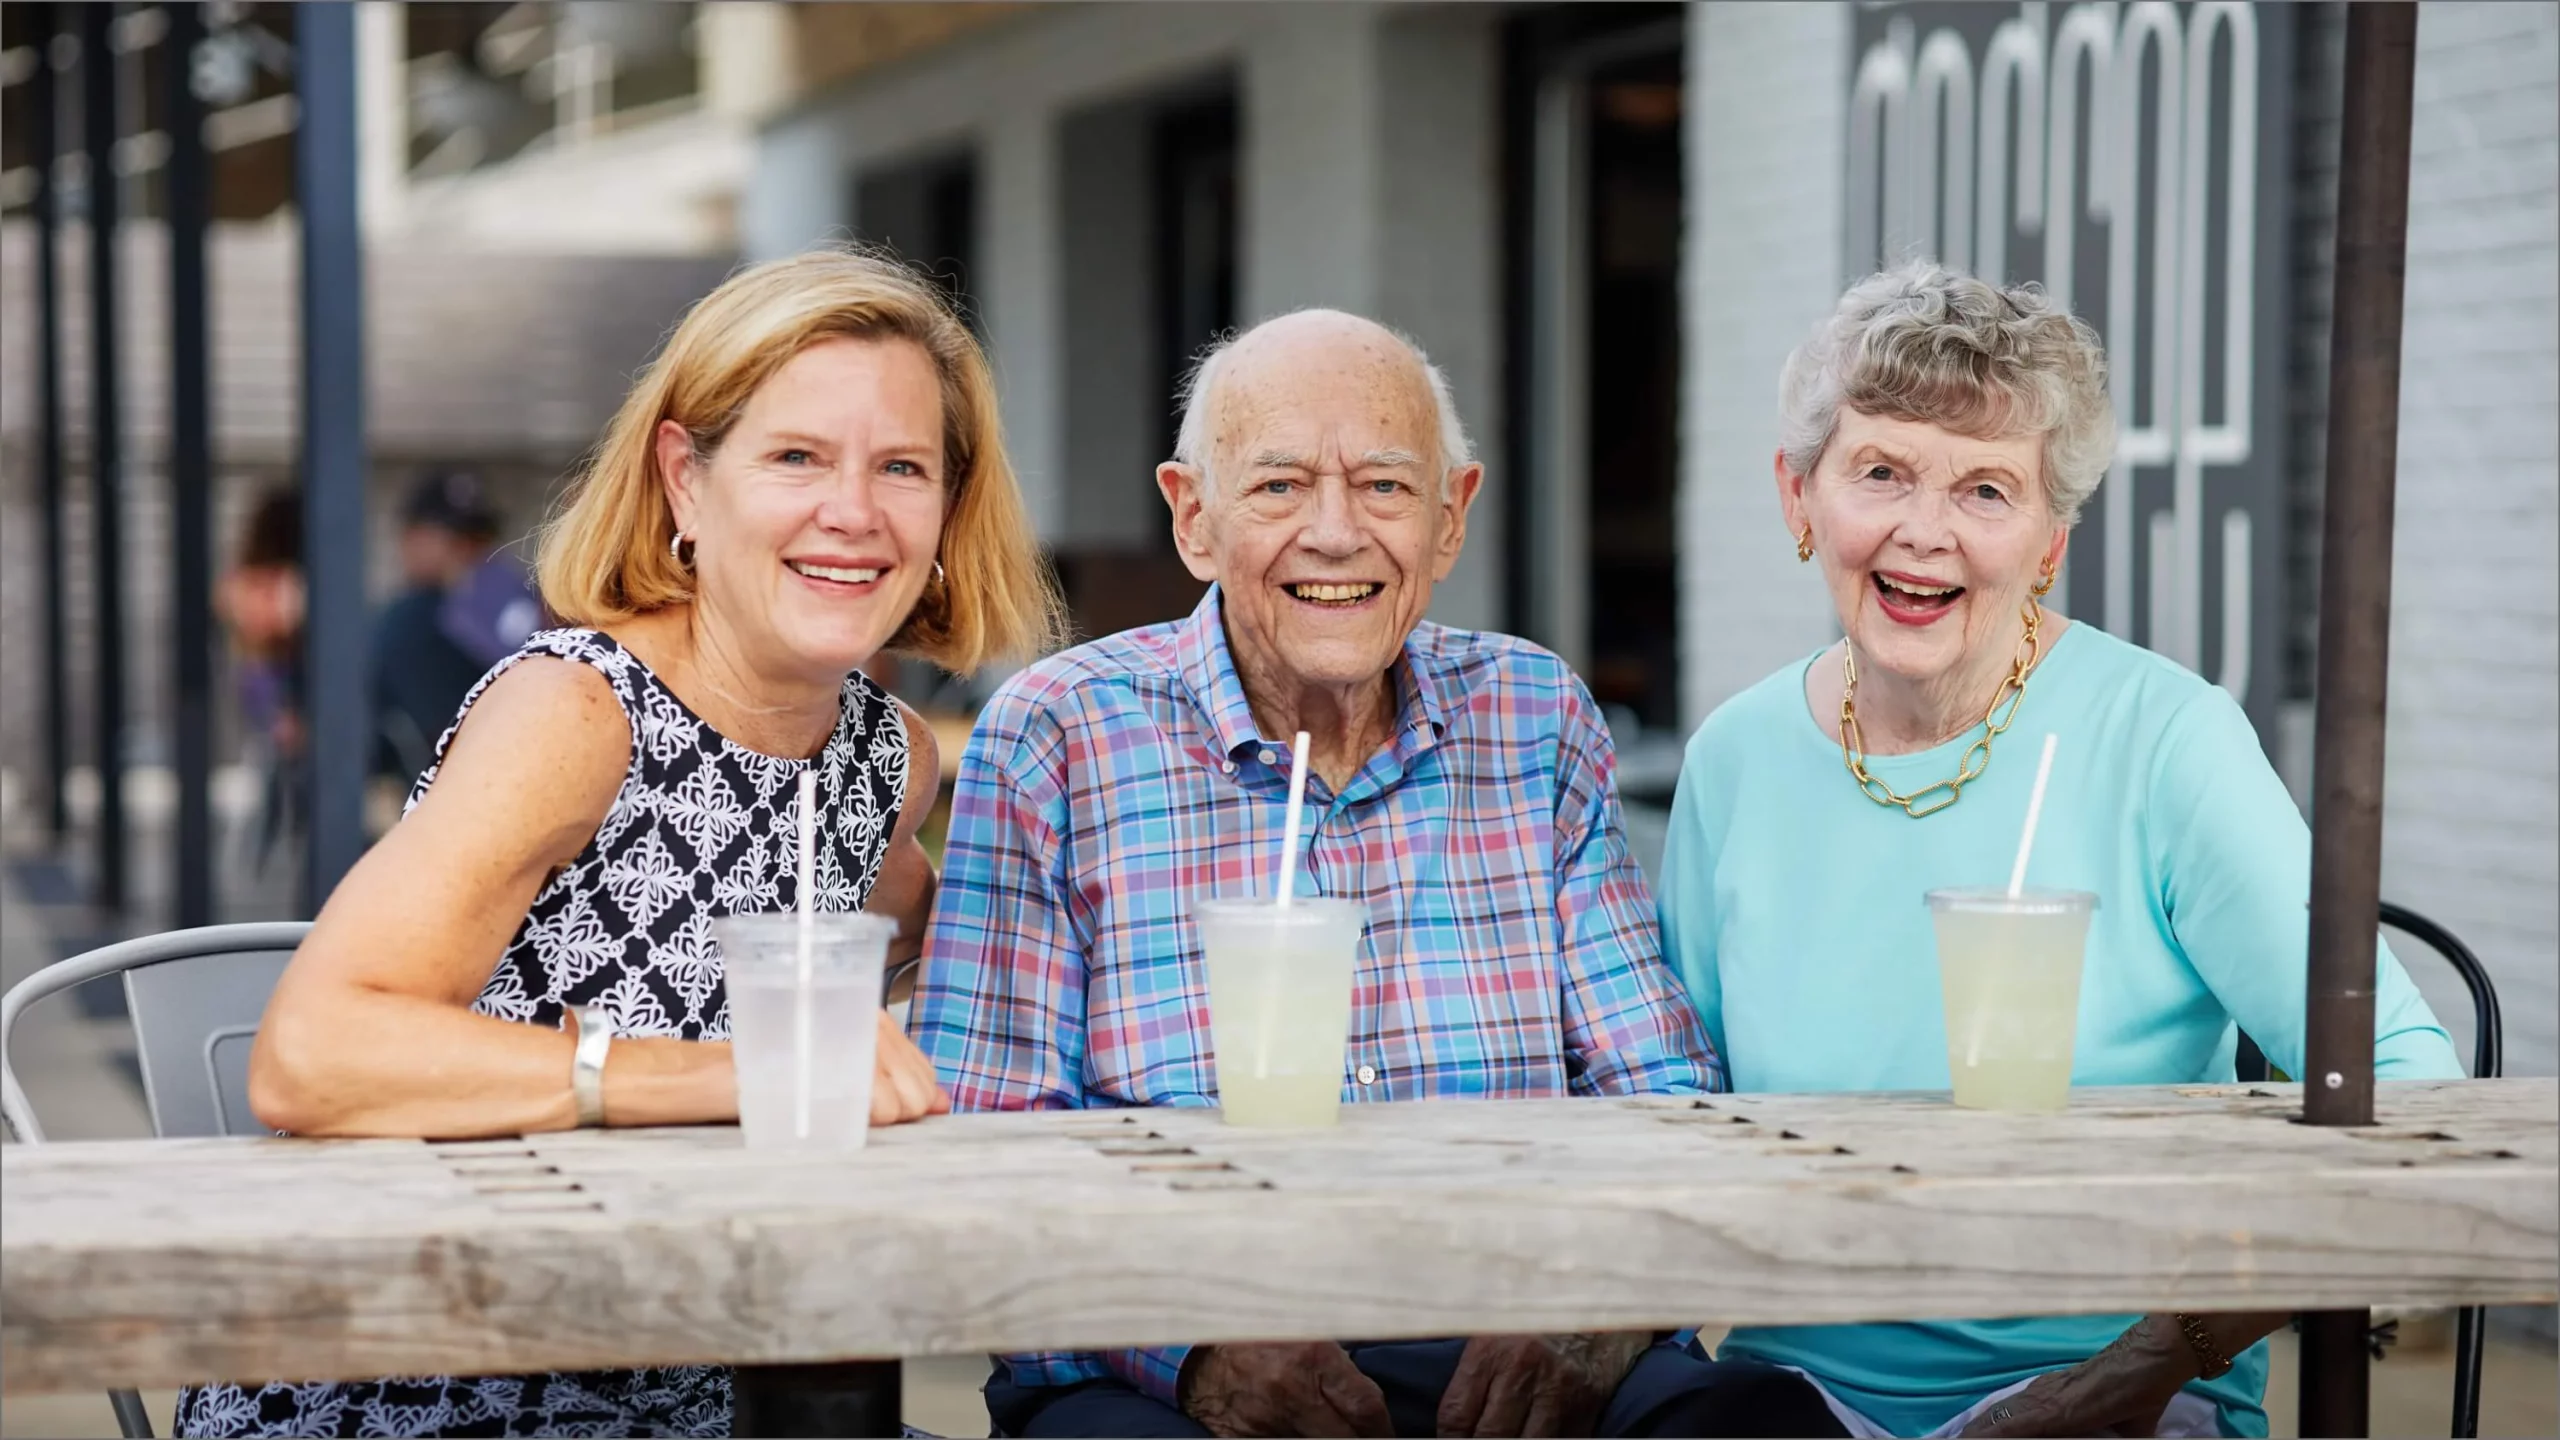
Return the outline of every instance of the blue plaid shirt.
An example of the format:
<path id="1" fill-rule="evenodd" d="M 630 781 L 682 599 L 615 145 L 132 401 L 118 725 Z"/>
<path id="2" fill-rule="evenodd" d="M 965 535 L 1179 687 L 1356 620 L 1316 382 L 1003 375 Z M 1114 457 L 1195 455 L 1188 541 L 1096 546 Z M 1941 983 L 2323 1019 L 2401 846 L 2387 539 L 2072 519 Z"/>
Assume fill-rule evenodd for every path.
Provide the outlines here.
<path id="1" fill-rule="evenodd" d="M 1185 620 L 1108 637 L 1049 658 L 1010 679 L 982 713 L 960 765 L 941 887 L 909 1024 L 961 1110 L 1214 1104 L 1217 1097 L 1205 984 L 1189 897 L 1266 891 L 1285 820 L 1289 742 L 1259 734 L 1225 639 L 1217 589 Z M 1311 774 L 1302 824 L 1301 891 L 1362 900 L 1371 911 L 1353 996 L 1346 1102 L 1721 1090 L 1725 1074 L 1663 956 L 1654 904 L 1624 839 L 1609 738 L 1588 691 L 1556 656 L 1517 638 L 1421 624 L 1393 673 L 1401 709 L 1396 734 L 1338 794 Z M 1185 1349 L 1008 1356 L 1017 1384 L 1069 1384 L 1113 1374 L 1170 1403 Z"/>

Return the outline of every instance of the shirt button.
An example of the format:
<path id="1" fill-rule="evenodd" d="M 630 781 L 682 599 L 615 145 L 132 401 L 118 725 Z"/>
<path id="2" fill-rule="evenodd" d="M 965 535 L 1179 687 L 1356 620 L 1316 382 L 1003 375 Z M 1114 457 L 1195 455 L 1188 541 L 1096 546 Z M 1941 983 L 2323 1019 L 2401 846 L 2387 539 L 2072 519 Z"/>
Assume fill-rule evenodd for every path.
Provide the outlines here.
<path id="1" fill-rule="evenodd" d="M 1263 765 L 1276 765 L 1278 758 L 1278 753 L 1269 747 L 1260 751 L 1259 758 Z"/>
<path id="2" fill-rule="evenodd" d="M 1377 1070 L 1371 1065 L 1363 1064 L 1356 1070 L 1356 1077 L 1359 1084 L 1365 1086 L 1374 1084 L 1377 1078 Z"/>
<path id="3" fill-rule="evenodd" d="M 1232 774 L 1236 771 L 1236 763 L 1231 760 L 1222 762 L 1221 768 L 1225 773 Z"/>

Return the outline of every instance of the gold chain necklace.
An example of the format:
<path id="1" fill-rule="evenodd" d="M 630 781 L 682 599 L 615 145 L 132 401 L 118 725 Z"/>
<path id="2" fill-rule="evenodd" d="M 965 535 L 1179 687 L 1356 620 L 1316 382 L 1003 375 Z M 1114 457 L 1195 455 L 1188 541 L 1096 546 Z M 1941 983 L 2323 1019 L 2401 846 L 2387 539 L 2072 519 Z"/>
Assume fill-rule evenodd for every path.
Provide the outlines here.
<path id="1" fill-rule="evenodd" d="M 2040 605 L 2032 597 L 2023 608 L 2024 632 L 2010 670 L 1980 721 L 1984 731 L 1963 754 L 1956 775 L 1904 796 L 1869 774 L 1854 702 L 1857 680 L 1853 647 L 1843 642 L 1845 683 L 1840 709 L 1840 738 L 1844 763 L 1864 793 L 1880 805 L 1903 808 L 1912 818 L 1922 818 L 1955 804 L 1964 786 L 1979 778 L 1989 763 L 1993 740 L 2007 729 L 2015 717 L 2028 677 L 2040 654 Z"/>

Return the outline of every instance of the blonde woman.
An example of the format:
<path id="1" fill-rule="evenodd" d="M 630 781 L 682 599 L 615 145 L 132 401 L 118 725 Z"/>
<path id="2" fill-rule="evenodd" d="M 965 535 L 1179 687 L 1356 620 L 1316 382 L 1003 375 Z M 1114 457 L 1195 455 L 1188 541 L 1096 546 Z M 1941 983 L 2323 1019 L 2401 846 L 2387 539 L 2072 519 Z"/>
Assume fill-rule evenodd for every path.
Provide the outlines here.
<path id="1" fill-rule="evenodd" d="M 467 1137 L 598 1126 L 732 1121 L 737 1101 L 713 917 L 796 905 L 792 812 L 800 772 L 816 767 L 821 805 L 816 905 L 896 916 L 907 954 L 917 949 L 936 879 L 915 836 L 935 793 L 938 769 L 930 732 L 857 669 L 886 648 L 961 670 L 1051 643 L 1059 615 L 1005 455 L 989 371 L 977 344 L 929 282 L 868 253 L 827 249 L 742 272 L 694 307 L 638 383 L 542 537 L 538 570 L 544 600 L 567 626 L 535 635 L 467 697 L 403 820 L 340 884 L 274 995 L 252 1059 L 251 1100 L 267 1124 L 307 1135 Z M 180 1434 L 729 1433 L 729 1372 L 690 1367 L 626 1372 L 193 1389 L 181 1399 Z M 929 1064 L 883 1015 L 872 1120 L 887 1125 L 948 1108 Z M 600 1066 L 589 1037 L 609 1030 Z"/>

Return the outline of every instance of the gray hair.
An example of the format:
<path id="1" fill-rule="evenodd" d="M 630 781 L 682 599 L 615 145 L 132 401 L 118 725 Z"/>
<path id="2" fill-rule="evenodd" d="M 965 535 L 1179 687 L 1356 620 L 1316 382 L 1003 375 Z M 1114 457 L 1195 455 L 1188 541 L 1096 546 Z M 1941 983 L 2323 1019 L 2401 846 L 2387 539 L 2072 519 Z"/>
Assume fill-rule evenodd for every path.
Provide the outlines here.
<path id="1" fill-rule="evenodd" d="M 1781 450 L 1790 469 L 1810 475 L 1834 433 L 1840 409 L 1932 424 L 1960 434 L 1988 438 L 2031 435 L 2043 437 L 2043 485 L 2060 523 L 2072 526 L 2114 457 L 2116 428 L 2102 343 L 2093 328 L 2054 304 L 2038 285 L 1996 286 L 1928 261 L 1917 261 L 1859 280 L 1786 363 L 1781 384 Z"/>
<path id="2" fill-rule="evenodd" d="M 1172 459 L 1200 471 L 1215 486 L 1210 466 L 1209 405 L 1230 350 L 1249 332 L 1229 331 L 1200 352 L 1181 381 L 1177 395 L 1183 410 Z M 1475 461 L 1472 444 L 1460 416 L 1447 377 L 1414 339 L 1390 327 L 1378 326 L 1407 350 L 1424 377 L 1434 405 L 1443 497 L 1451 475 Z"/>

